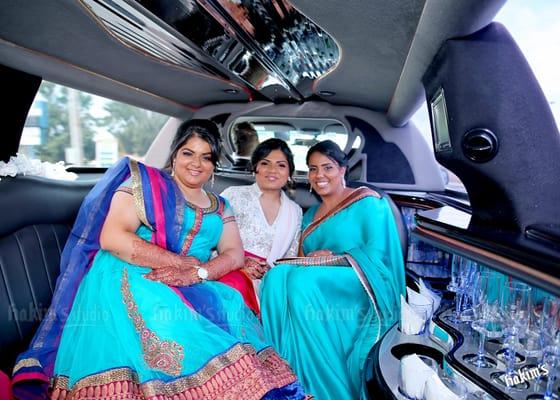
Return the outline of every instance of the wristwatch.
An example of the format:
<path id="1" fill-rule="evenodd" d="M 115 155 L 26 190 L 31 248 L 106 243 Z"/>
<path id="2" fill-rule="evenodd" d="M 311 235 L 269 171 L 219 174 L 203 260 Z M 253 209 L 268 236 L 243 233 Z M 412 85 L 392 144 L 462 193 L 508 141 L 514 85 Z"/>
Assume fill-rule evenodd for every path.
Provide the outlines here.
<path id="1" fill-rule="evenodd" d="M 200 281 L 205 281 L 208 279 L 209 273 L 208 275 L 208 270 L 205 268 L 196 265 L 193 267 L 197 269 L 197 276 L 202 280 Z"/>

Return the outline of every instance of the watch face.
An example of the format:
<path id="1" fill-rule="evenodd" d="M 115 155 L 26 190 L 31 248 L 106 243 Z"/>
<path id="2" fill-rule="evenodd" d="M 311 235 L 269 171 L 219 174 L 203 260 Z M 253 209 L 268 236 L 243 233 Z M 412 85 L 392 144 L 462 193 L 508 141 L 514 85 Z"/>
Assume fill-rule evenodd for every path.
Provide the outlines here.
<path id="1" fill-rule="evenodd" d="M 198 272 L 198 276 L 202 279 L 205 280 L 208 278 L 208 271 L 204 268 L 199 268 L 197 272 Z"/>

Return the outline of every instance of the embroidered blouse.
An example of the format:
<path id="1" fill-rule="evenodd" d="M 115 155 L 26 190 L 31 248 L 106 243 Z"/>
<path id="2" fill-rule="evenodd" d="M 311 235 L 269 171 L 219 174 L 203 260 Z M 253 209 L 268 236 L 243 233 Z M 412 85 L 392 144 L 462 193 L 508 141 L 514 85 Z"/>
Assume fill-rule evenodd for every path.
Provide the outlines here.
<path id="1" fill-rule="evenodd" d="M 285 202 L 289 202 L 287 205 L 296 210 L 297 221 L 280 221 L 280 209 L 275 220 L 271 226 L 267 221 L 259 200 L 262 193 L 256 182 L 251 185 L 230 187 L 225 190 L 221 195 L 229 200 L 239 227 L 241 238 L 244 246 L 244 250 L 264 258 L 268 258 L 272 248 L 274 239 L 277 233 L 281 234 L 286 231 L 282 229 L 285 225 L 290 223 L 297 224 L 294 237 L 286 237 L 284 241 L 290 241 L 290 245 L 286 253 L 275 258 L 288 257 L 292 257 L 297 255 L 299 237 L 302 218 L 302 209 L 282 191 L 281 194 L 281 204 L 280 208 L 281 210 Z"/>

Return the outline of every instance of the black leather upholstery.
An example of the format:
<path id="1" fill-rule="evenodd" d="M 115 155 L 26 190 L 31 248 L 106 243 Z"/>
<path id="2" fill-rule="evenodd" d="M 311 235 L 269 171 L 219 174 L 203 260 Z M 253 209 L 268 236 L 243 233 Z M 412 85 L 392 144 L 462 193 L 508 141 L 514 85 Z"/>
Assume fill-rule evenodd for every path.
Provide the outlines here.
<path id="1" fill-rule="evenodd" d="M 92 186 L 94 182 L 61 182 L 32 177 L 18 177 L 16 178 L 3 178 L 0 184 L 0 261 L 0 369 L 10 375 L 16 355 L 26 349 L 38 325 L 49 306 L 59 271 L 60 256 L 81 202 Z"/>

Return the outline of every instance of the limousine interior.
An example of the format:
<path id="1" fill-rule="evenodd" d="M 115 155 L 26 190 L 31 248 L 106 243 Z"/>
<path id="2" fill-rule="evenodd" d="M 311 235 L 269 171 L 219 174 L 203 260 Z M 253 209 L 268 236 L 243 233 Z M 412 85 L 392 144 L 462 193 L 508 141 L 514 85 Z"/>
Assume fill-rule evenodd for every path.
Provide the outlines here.
<path id="1" fill-rule="evenodd" d="M 252 176 L 234 154 L 231 131 L 238 122 L 253 123 L 261 140 L 274 136 L 287 140 L 296 157 L 294 198 L 305 209 L 319 201 L 306 187 L 305 152 L 309 146 L 323 139 L 334 139 L 349 156 L 348 184 L 372 186 L 392 200 L 407 268 L 407 285 L 414 286 L 421 277 L 435 289 L 445 291 L 453 259 L 466 258 L 553 294 L 560 296 L 560 137 L 551 109 L 526 59 L 505 26 L 492 21 L 506 0 L 313 1 L 309 0 L 64 0 L 32 1 L 10 0 L 2 2 L 0 17 L 0 79 L 3 95 L 0 159 L 6 162 L 19 151 L 28 111 L 43 80 L 164 114 L 168 119 L 142 157 L 146 164 L 162 167 L 179 121 L 192 118 L 210 118 L 221 127 L 224 150 L 213 191 L 252 182 Z M 105 168 L 95 164 L 67 168 L 79 176 L 72 182 L 30 176 L 0 177 L 0 369 L 10 376 L 17 354 L 25 349 L 49 304 L 59 271 L 60 255 L 81 202 Z M 461 343 L 461 332 L 442 322 L 450 342 L 447 348 L 434 339 L 425 343 L 400 335 L 395 326 L 373 350 L 365 376 L 370 394 L 400 399 L 394 378 L 399 358 L 407 352 L 439 352 L 439 361 L 490 398 L 523 398 L 508 394 L 486 374 L 466 366 L 455 354 Z M 432 135 L 430 144 L 410 119 L 421 106 L 428 110 Z M 448 175 L 463 183 L 464 191 L 448 185 Z M 391 353 L 395 341 L 409 345 Z"/>

